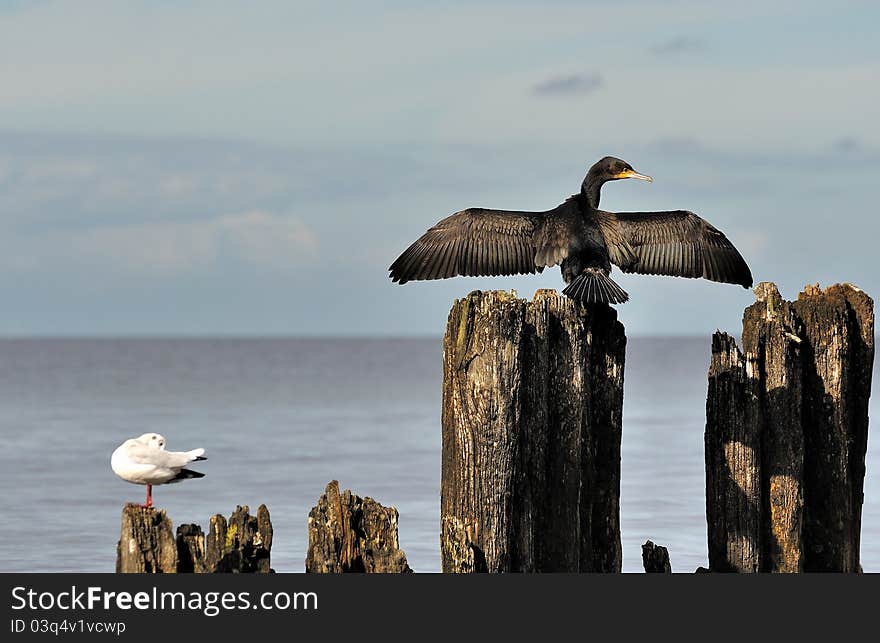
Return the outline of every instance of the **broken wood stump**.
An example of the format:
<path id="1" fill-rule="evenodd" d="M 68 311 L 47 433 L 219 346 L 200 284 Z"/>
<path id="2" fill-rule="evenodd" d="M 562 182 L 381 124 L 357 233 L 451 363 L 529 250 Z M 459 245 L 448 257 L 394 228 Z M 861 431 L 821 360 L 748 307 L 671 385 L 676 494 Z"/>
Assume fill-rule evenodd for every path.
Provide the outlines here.
<path id="1" fill-rule="evenodd" d="M 794 302 L 783 301 L 775 284 L 764 282 L 756 287 L 757 302 L 744 311 L 742 353 L 731 336 L 717 331 L 713 337 L 709 380 L 705 442 L 709 570 L 715 571 L 752 572 L 860 571 L 859 550 L 868 425 L 868 408 L 874 352 L 874 319 L 872 298 L 850 284 L 835 285 L 823 290 L 809 285 Z"/>
<path id="2" fill-rule="evenodd" d="M 581 306 L 552 290 L 540 290 L 530 302 L 503 291 L 474 292 L 453 304 L 445 333 L 442 426 L 441 547 L 443 572 L 620 572 L 621 566 L 619 511 L 621 422 L 626 337 L 613 309 L 604 305 Z"/>
<path id="3" fill-rule="evenodd" d="M 171 522 L 164 510 L 158 510 L 131 503 L 123 506 L 120 538 L 117 545 L 116 573 L 176 573 L 178 566 L 178 553 Z"/>
<path id="4" fill-rule="evenodd" d="M 667 548 L 656 544 L 649 540 L 642 545 L 642 554 L 643 566 L 646 573 L 672 573 L 671 565 Z"/>
<path id="5" fill-rule="evenodd" d="M 209 533 L 206 538 L 200 526 L 195 524 L 179 525 L 175 539 L 171 521 L 164 511 L 135 504 L 128 504 L 123 508 L 121 534 L 117 547 L 116 573 L 270 573 L 270 555 L 272 540 L 272 527 L 269 513 L 265 505 L 261 505 L 256 516 L 250 516 L 248 506 L 237 507 L 228 521 L 219 514 L 211 517 Z"/>
<path id="6" fill-rule="evenodd" d="M 398 534 L 398 510 L 393 507 L 385 507 L 369 497 L 362 498 L 347 490 L 340 494 L 338 481 L 333 480 L 327 486 L 325 492 L 310 512 L 308 520 L 309 544 L 305 566 L 307 573 L 411 573 L 404 551 L 399 549 Z"/>
<path id="7" fill-rule="evenodd" d="M 249 506 L 237 506 L 228 521 L 220 513 L 211 517 L 209 531 L 205 543 L 205 566 L 212 573 L 271 573 L 270 558 L 273 534 L 273 530 L 268 510 L 264 504 L 259 506 L 256 517 L 249 515 Z"/>
<path id="8" fill-rule="evenodd" d="M 205 573 L 209 571 L 205 564 L 205 537 L 200 525 L 190 523 L 178 526 L 176 539 L 178 556 L 178 573 Z"/>

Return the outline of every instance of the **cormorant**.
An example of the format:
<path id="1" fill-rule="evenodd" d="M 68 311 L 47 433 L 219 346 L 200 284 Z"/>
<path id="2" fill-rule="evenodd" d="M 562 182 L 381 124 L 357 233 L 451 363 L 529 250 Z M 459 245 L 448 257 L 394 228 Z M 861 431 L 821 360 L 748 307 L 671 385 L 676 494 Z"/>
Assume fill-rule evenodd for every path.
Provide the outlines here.
<path id="1" fill-rule="evenodd" d="M 403 284 L 408 281 L 442 279 L 457 276 L 492 276 L 542 272 L 544 268 L 559 264 L 566 287 L 562 293 L 580 302 L 618 304 L 628 300 L 629 295 L 608 276 L 613 262 L 624 272 L 699 278 L 751 287 L 752 275 L 742 256 L 721 231 L 692 212 L 681 210 L 674 211 L 615 213 L 598 209 L 601 186 L 609 180 L 638 179 L 653 182 L 652 178 L 635 171 L 628 162 L 608 156 L 595 163 L 586 175 L 579 193 L 570 197 L 557 207 L 543 212 L 510 211 L 479 208 L 468 208 L 441 220 L 403 252 L 389 268 L 391 280 Z"/>

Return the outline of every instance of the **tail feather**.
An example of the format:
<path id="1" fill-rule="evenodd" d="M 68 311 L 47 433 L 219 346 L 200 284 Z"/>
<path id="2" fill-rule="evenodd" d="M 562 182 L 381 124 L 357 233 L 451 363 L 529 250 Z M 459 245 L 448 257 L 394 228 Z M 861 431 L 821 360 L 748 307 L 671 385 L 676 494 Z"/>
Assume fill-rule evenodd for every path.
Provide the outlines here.
<path id="1" fill-rule="evenodd" d="M 619 304 L 626 302 L 629 298 L 628 294 L 603 271 L 596 268 L 590 268 L 579 275 L 563 290 L 563 294 L 575 300 L 585 304 L 592 303 Z"/>
<path id="2" fill-rule="evenodd" d="M 205 477 L 205 473 L 197 472 L 192 470 L 186 469 L 181 469 L 178 473 L 170 482 L 176 482 L 187 479 L 196 478 L 200 478 Z"/>

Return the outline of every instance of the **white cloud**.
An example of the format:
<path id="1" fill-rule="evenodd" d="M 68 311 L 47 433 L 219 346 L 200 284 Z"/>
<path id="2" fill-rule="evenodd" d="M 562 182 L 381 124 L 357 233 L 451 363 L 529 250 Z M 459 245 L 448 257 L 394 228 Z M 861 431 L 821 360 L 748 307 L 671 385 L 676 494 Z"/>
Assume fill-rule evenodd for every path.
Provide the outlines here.
<path id="1" fill-rule="evenodd" d="M 88 264 L 109 270 L 161 275 L 166 276 L 216 267 L 221 262 L 229 262 L 282 271 L 294 268 L 313 257 L 317 251 L 318 241 L 312 230 L 297 217 L 256 210 L 193 222 L 159 222 L 97 228 L 72 234 L 63 242 L 67 249 L 66 261 L 76 264 Z"/>
<path id="2" fill-rule="evenodd" d="M 72 182 L 88 180 L 93 178 L 99 173 L 99 166 L 95 160 L 88 158 L 74 158 L 61 156 L 38 159 L 30 159 L 21 164 L 21 171 L 20 176 L 21 180 L 32 182 L 47 181 L 68 181 Z"/>
<path id="3" fill-rule="evenodd" d="M 295 217 L 274 215 L 263 211 L 251 211 L 245 213 L 222 217 L 215 222 L 216 232 L 224 242 L 230 244 L 239 257 L 253 264 L 281 268 L 293 265 L 297 265 L 314 257 L 318 250 L 318 240 L 312 229 Z"/>

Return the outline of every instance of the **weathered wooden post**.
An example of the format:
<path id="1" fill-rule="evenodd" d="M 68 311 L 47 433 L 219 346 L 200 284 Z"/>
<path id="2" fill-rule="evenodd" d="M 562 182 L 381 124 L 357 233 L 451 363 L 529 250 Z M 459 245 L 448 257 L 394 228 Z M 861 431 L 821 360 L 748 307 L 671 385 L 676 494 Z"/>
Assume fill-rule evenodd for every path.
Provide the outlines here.
<path id="1" fill-rule="evenodd" d="M 178 573 L 206 573 L 210 571 L 205 565 L 205 536 L 201 527 L 196 524 L 184 524 L 177 527 Z"/>
<path id="2" fill-rule="evenodd" d="M 444 572 L 507 571 L 616 572 L 621 568 L 619 517 L 620 447 L 626 334 L 613 309 L 605 305 L 583 308 L 555 291 L 538 291 L 531 302 L 516 297 L 515 293 L 477 291 L 454 303 L 449 316 L 444 344 L 441 540 L 442 564 Z"/>
<path id="3" fill-rule="evenodd" d="M 178 553 L 171 521 L 164 511 L 129 503 L 124 506 L 122 514 L 121 532 L 117 547 L 116 573 L 176 573 L 178 566 Z"/>
<path id="4" fill-rule="evenodd" d="M 205 548 L 205 566 L 211 573 L 271 573 L 270 558 L 273 535 L 273 530 L 268 510 L 265 505 L 260 505 L 256 516 L 249 515 L 249 506 L 237 506 L 228 521 L 219 513 L 211 517 Z"/>
<path id="5" fill-rule="evenodd" d="M 755 417 L 755 382 L 751 376 L 755 367 L 753 363 L 746 363 L 733 338 L 717 331 L 713 337 L 707 403 L 707 425 L 705 437 L 706 483 L 706 505 L 710 568 L 715 571 L 759 572 L 761 534 L 761 515 L 759 467 L 760 458 L 759 427 Z"/>
<path id="6" fill-rule="evenodd" d="M 744 311 L 742 354 L 731 337 L 717 331 L 713 338 L 707 402 L 706 455 L 708 544 L 710 570 L 744 572 L 859 571 L 859 545 L 868 424 L 868 407 L 874 351 L 873 299 L 849 284 L 832 286 L 824 291 L 809 285 L 794 303 L 783 301 L 775 285 L 764 282 L 755 289 L 758 301 Z"/>
<path id="7" fill-rule="evenodd" d="M 646 573 L 672 573 L 671 565 L 667 548 L 656 544 L 649 540 L 642 545 L 642 554 L 643 566 Z"/>
<path id="8" fill-rule="evenodd" d="M 237 507 L 228 521 L 218 514 L 211 518 L 208 538 L 197 524 L 180 525 L 175 539 L 171 520 L 164 511 L 128 503 L 123 509 L 120 539 L 117 546 L 116 573 L 270 573 L 270 555 L 273 531 L 268 509 L 261 504 L 256 516 L 251 516 L 247 507 Z"/>
<path id="9" fill-rule="evenodd" d="M 310 512 L 308 520 L 309 544 L 306 561 L 306 573 L 411 573 L 404 551 L 399 549 L 398 536 L 398 513 L 395 507 L 385 507 L 371 498 L 362 498 L 354 494 L 350 490 L 340 493 L 338 481 L 333 480 L 327 486 L 325 492 Z"/>

